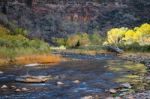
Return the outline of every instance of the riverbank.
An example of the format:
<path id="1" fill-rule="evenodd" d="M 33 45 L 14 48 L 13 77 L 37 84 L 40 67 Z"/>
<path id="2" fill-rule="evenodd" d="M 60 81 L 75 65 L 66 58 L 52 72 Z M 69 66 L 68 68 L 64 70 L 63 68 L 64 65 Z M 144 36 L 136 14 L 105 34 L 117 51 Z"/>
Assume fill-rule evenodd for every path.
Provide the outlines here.
<path id="1" fill-rule="evenodd" d="M 125 60 L 132 61 L 137 63 L 141 63 L 148 67 L 150 70 L 150 53 L 143 53 L 139 52 L 135 53 L 127 53 L 126 51 L 126 53 L 119 55 L 119 57 Z"/>
<path id="2" fill-rule="evenodd" d="M 140 52 L 136 53 L 126 53 L 119 55 L 119 57 L 125 60 L 132 61 L 137 63 L 141 63 L 145 65 L 147 67 L 148 71 L 150 71 L 150 53 L 143 53 Z M 124 98 L 127 99 L 150 99 L 150 90 L 146 90 L 142 92 L 137 92 L 133 94 L 125 95 Z M 146 80 L 148 80 L 149 83 L 150 81 L 150 72 L 148 72 L 145 76 Z"/>
<path id="3" fill-rule="evenodd" d="M 54 50 L 51 52 L 55 53 L 68 54 L 74 54 L 87 55 L 92 55 L 95 56 L 93 55 L 104 54 L 112 54 L 117 55 L 114 53 L 110 52 L 106 50 L 93 50 L 79 49 L 68 49 L 64 50 Z"/>

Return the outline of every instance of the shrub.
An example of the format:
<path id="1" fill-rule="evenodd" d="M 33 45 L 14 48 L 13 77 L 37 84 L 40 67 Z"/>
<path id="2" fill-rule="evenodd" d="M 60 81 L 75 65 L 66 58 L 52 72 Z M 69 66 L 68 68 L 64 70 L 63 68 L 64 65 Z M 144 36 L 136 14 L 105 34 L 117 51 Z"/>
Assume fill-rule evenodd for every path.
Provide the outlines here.
<path id="1" fill-rule="evenodd" d="M 52 38 L 53 43 L 57 45 L 58 46 L 63 46 L 61 45 L 66 46 L 66 40 L 67 42 L 66 38 Z"/>
<path id="2" fill-rule="evenodd" d="M 28 32 L 26 29 L 20 28 L 16 28 L 16 30 L 14 34 L 16 35 L 19 34 L 26 36 L 27 36 Z"/>
<path id="3" fill-rule="evenodd" d="M 68 37 L 66 42 L 66 46 L 70 48 L 75 48 L 81 46 L 86 46 L 90 44 L 91 43 L 89 37 L 90 36 L 86 33 L 77 33 L 77 34 L 69 36 Z"/>
<path id="4" fill-rule="evenodd" d="M 86 33 L 80 33 L 78 34 L 80 38 L 79 39 L 79 46 L 86 46 L 90 44 L 91 43 L 89 37 L 90 36 Z"/>
<path id="5" fill-rule="evenodd" d="M 104 38 L 105 37 L 101 37 L 100 34 L 96 33 L 89 35 L 89 40 L 90 38 L 91 45 L 102 45 Z"/>
<path id="6" fill-rule="evenodd" d="M 66 42 L 66 46 L 71 48 L 80 46 L 80 41 L 79 43 L 80 37 L 79 35 L 73 35 L 69 37 L 68 37 Z"/>

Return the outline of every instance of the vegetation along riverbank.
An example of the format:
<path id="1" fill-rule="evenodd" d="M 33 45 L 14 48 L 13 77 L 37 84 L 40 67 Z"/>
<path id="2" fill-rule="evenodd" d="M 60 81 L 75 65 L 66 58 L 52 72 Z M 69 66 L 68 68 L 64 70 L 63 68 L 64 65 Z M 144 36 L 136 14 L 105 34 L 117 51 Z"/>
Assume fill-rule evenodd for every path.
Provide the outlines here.
<path id="1" fill-rule="evenodd" d="M 11 31 L 7 28 L 1 25 L 0 26 L 0 64 L 17 64 L 34 63 L 44 63 L 59 62 L 60 60 L 60 56 L 52 55 L 48 54 L 50 53 L 50 48 L 48 44 L 41 40 L 35 39 L 31 39 L 27 38 L 27 31 L 21 28 L 17 28 L 15 33 Z"/>

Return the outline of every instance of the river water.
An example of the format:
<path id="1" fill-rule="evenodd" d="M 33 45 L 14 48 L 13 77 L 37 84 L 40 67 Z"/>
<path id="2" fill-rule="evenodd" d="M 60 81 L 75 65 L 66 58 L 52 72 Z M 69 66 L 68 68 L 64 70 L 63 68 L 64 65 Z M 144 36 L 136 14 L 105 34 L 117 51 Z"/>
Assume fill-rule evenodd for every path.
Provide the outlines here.
<path id="1" fill-rule="evenodd" d="M 142 64 L 138 64 L 128 61 L 121 60 L 116 57 L 112 55 L 99 55 L 95 56 L 85 55 L 65 54 L 64 57 L 71 58 L 71 59 L 72 60 L 59 63 L 60 64 L 47 65 L 32 67 L 19 66 L 15 65 L 11 66 L 2 66 L 1 65 L 0 70 L 4 72 L 4 74 L 0 74 L 0 86 L 6 85 L 9 87 L 4 89 L 0 87 L 0 99 L 79 99 L 82 97 L 92 95 L 100 95 L 104 94 L 106 90 L 119 87 L 121 83 L 126 83 L 126 82 L 130 83 L 133 87 L 133 89 L 140 90 L 138 89 L 145 88 L 146 86 L 145 81 L 143 77 L 144 74 L 145 76 L 146 71 L 146 67 Z M 33 76 L 43 75 L 45 76 L 50 75 L 52 76 L 52 80 L 50 80 L 44 83 L 24 83 L 16 82 L 15 80 L 16 76 L 21 76 L 24 75 L 35 75 Z M 21 89 L 26 87 L 29 91 L 22 91 L 16 92 L 16 89 Z M 16 88 L 13 87 L 15 86 Z"/>

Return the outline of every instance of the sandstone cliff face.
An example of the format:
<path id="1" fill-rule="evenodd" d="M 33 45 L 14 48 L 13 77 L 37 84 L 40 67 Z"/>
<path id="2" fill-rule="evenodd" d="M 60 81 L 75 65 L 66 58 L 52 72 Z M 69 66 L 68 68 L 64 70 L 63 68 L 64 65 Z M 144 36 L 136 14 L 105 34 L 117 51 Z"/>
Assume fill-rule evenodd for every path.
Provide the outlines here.
<path id="1" fill-rule="evenodd" d="M 148 0 L 17 0 L 1 0 L 0 4 L 1 12 L 5 14 L 6 14 L 10 21 L 22 27 L 26 28 L 30 30 L 30 36 L 33 37 L 38 37 L 50 42 L 51 42 L 51 37 L 62 37 L 75 33 L 81 32 L 85 32 L 89 33 L 98 32 L 102 34 L 103 35 L 105 35 L 105 31 L 113 27 L 118 27 L 125 26 L 129 27 L 136 26 L 145 22 L 150 22 L 150 13 L 149 15 L 150 9 L 150 1 Z"/>

